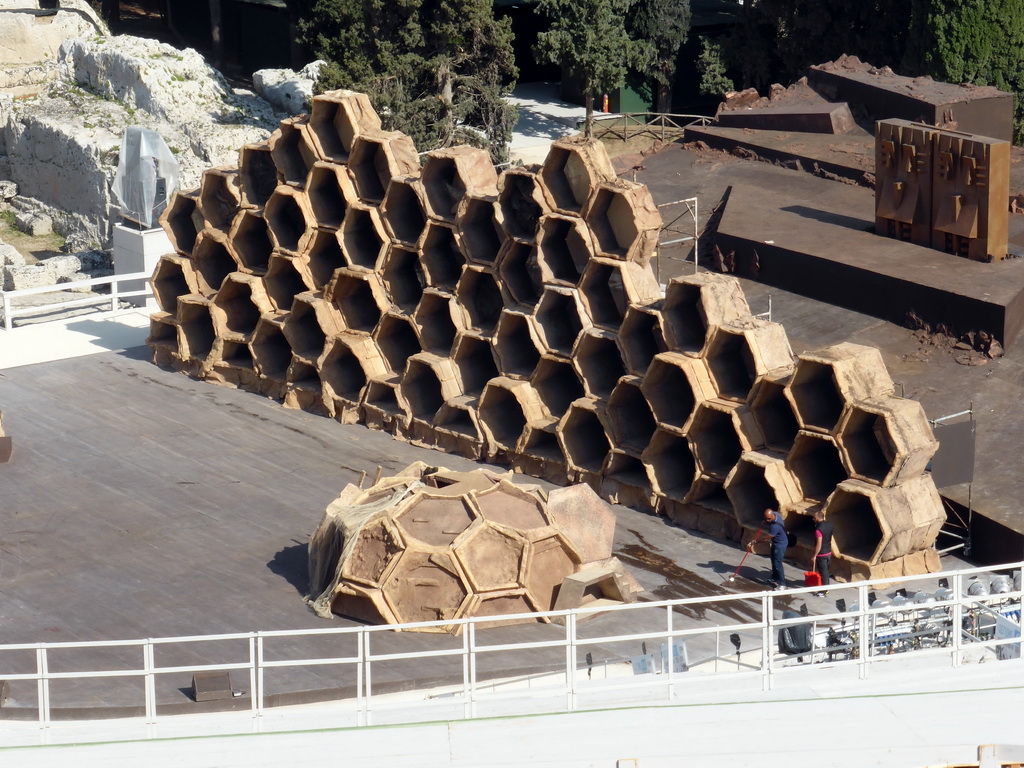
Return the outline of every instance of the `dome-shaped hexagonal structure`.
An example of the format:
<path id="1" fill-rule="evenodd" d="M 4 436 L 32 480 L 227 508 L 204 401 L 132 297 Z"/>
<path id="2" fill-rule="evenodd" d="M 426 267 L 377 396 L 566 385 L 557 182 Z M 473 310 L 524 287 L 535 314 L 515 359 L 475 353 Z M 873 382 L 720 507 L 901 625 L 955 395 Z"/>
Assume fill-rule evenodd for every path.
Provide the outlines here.
<path id="1" fill-rule="evenodd" d="M 483 520 L 468 529 L 453 547 L 454 555 L 459 561 L 472 589 L 475 593 L 517 588 L 522 584 L 526 567 L 525 556 L 527 540 L 508 528 L 498 527 Z"/>
<path id="2" fill-rule="evenodd" d="M 776 376 L 785 376 L 794 369 L 793 356 L 785 330 L 780 324 L 768 322 L 757 318 L 747 318 L 724 325 L 714 326 L 709 335 L 703 355 L 712 380 L 720 397 L 739 402 L 746 402 L 758 379 L 770 373 Z"/>
<path id="3" fill-rule="evenodd" d="M 655 252 L 662 223 L 661 216 L 646 186 L 620 179 L 601 182 L 591 195 L 582 212 L 593 233 L 598 255 L 619 260 L 646 263 Z"/>
<path id="4" fill-rule="evenodd" d="M 314 96 L 309 119 L 309 130 L 310 144 L 314 147 L 319 158 L 337 163 L 347 163 L 355 137 L 364 132 L 380 131 L 381 127 L 380 119 L 365 94 L 342 90 L 336 90 Z"/>
<path id="5" fill-rule="evenodd" d="M 488 488 L 473 492 L 470 498 L 482 518 L 495 524 L 520 531 L 535 531 L 550 525 L 550 519 L 546 513 L 544 504 L 534 495 L 506 480 L 502 480 Z"/>
<path id="6" fill-rule="evenodd" d="M 922 474 L 938 448 L 938 444 L 920 402 L 891 396 L 856 401 L 849 405 L 840 423 L 837 439 L 848 471 L 853 478 L 887 487 L 892 486 Z"/>
<path id="7" fill-rule="evenodd" d="M 434 219 L 454 224 L 461 200 L 470 194 L 475 196 L 496 195 L 498 178 L 488 153 L 484 150 L 465 145 L 433 150 L 427 154 L 421 176 L 425 192 L 427 213 Z"/>
<path id="8" fill-rule="evenodd" d="M 553 610 L 558 589 L 565 577 L 577 571 L 580 564 L 579 555 L 564 535 L 556 532 L 549 536 L 531 542 L 529 551 L 530 567 L 525 586 L 533 597 L 539 610 Z"/>
<path id="9" fill-rule="evenodd" d="M 448 554 L 422 550 L 410 547 L 402 555 L 388 580 L 382 588 L 383 595 L 399 623 L 406 623 L 449 620 L 461 618 L 468 606 L 470 590 L 454 559 Z M 433 631 L 449 631 L 444 626 Z"/>
<path id="10" fill-rule="evenodd" d="M 569 215 L 579 215 L 597 185 L 616 177 L 603 143 L 596 139 L 577 136 L 553 141 L 540 172 L 541 187 L 552 209 Z"/>
<path id="11" fill-rule="evenodd" d="M 848 343 L 842 343 L 814 352 L 807 352 L 799 354 L 796 370 L 784 393 L 792 404 L 801 429 L 822 432 L 832 432 L 837 426 L 846 404 L 858 400 L 893 394 L 894 386 L 879 352 L 876 348 Z"/>
<path id="12" fill-rule="evenodd" d="M 740 284 L 735 278 L 710 272 L 703 272 L 691 276 L 672 278 L 667 285 L 662 313 L 665 340 L 671 350 L 696 355 L 702 351 L 709 332 L 713 326 L 720 325 L 752 316 Z"/>

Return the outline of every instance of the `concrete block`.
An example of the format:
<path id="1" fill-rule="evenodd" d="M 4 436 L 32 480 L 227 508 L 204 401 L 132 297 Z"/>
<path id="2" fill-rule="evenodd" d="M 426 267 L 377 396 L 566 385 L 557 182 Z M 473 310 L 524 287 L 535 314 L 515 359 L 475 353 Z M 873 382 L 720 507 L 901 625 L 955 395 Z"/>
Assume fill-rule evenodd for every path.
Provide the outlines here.
<path id="1" fill-rule="evenodd" d="M 315 226 L 328 229 L 336 229 L 340 227 L 348 206 L 357 200 L 357 194 L 350 176 L 344 167 L 330 162 L 317 161 L 310 171 L 307 181 L 305 191 Z"/>
<path id="2" fill-rule="evenodd" d="M 919 402 L 892 396 L 855 401 L 848 406 L 840 422 L 837 439 L 847 470 L 852 478 L 887 487 L 891 487 L 922 474 L 938 448 L 931 426 Z"/>
<path id="3" fill-rule="evenodd" d="M 280 181 L 271 151 L 268 141 L 244 145 L 239 152 L 238 177 L 238 186 L 242 207 L 250 209 L 262 209 Z"/>
<path id="4" fill-rule="evenodd" d="M 455 223 L 460 203 L 467 195 L 484 196 L 497 194 L 498 177 L 488 153 L 484 150 L 465 145 L 431 151 L 427 153 L 421 176 L 426 195 L 427 211 L 432 218 L 451 224 Z"/>
<path id="5" fill-rule="evenodd" d="M 784 454 L 768 451 L 745 451 L 724 480 L 724 490 L 732 506 L 737 523 L 748 531 L 756 531 L 762 526 L 764 509 L 778 510 L 785 516 L 794 511 L 802 500 L 802 493 L 797 479 L 786 466 Z"/>
<path id="6" fill-rule="evenodd" d="M 5 243 L 0 243 L 0 267 L 11 266 L 24 266 L 26 263 L 25 257 L 19 252 L 15 246 Z"/>
<path id="7" fill-rule="evenodd" d="M 273 306 L 265 290 L 263 280 L 256 276 L 235 272 L 228 275 L 212 301 L 221 311 L 214 315 L 217 335 L 224 339 L 247 345 L 261 316 L 266 313 L 273 311 Z"/>
<path id="8" fill-rule="evenodd" d="M 15 290 L 53 285 L 55 281 L 51 273 L 44 267 L 37 264 L 31 265 L 13 266 L 3 267 L 3 282 L 4 290 Z"/>
<path id="9" fill-rule="evenodd" d="M 277 251 L 297 256 L 304 251 L 316 226 L 316 220 L 310 207 L 309 200 L 303 191 L 287 185 L 280 185 L 268 200 L 264 210 L 264 216 L 272 243 Z"/>
<path id="10" fill-rule="evenodd" d="M 311 145 L 315 148 L 318 158 L 338 163 L 348 162 L 355 138 L 362 133 L 380 131 L 381 123 L 366 94 L 349 91 L 337 90 L 314 96 L 309 118 L 309 133 Z"/>
<path id="11" fill-rule="evenodd" d="M 615 174 L 603 143 L 596 139 L 577 136 L 560 139 L 552 143 L 539 174 L 542 189 L 551 209 L 569 215 L 579 215 L 597 185 L 603 182 L 615 179 Z"/>
<path id="12" fill-rule="evenodd" d="M 277 311 L 287 311 L 291 309 L 296 294 L 314 290 L 314 283 L 306 261 L 298 256 L 275 252 L 269 259 L 267 271 L 263 278 L 266 293 Z"/>
<path id="13" fill-rule="evenodd" d="M 608 399 L 607 410 L 607 417 L 609 432 L 616 447 L 625 449 L 639 455 L 645 450 L 656 429 L 656 421 L 649 404 L 641 390 L 641 378 L 633 376 L 624 376 L 618 381 Z"/>
<path id="14" fill-rule="evenodd" d="M 203 174 L 198 196 L 197 206 L 206 227 L 229 232 L 241 205 L 241 194 L 239 189 L 237 169 L 223 168 L 207 169 Z"/>
<path id="15" fill-rule="evenodd" d="M 308 117 L 304 115 L 281 120 L 278 128 L 272 133 L 268 141 L 270 151 L 280 182 L 301 189 L 305 186 L 307 177 L 315 162 L 320 158 L 313 147 L 307 131 Z"/>
<path id="16" fill-rule="evenodd" d="M 646 264 L 656 250 L 662 224 L 661 216 L 646 186 L 621 179 L 616 179 L 598 184 L 583 209 L 582 214 L 593 232 L 598 255 L 609 258 Z"/>
<path id="17" fill-rule="evenodd" d="M 383 199 L 391 179 L 396 176 L 418 175 L 420 168 L 418 155 L 411 138 L 397 131 L 380 131 L 361 132 L 353 141 L 348 161 L 348 170 L 352 177 L 358 197 L 366 204 L 379 204 Z"/>
<path id="18" fill-rule="evenodd" d="M 664 352 L 654 356 L 641 385 L 641 391 L 649 403 L 656 420 L 661 424 L 680 430 L 686 427 L 697 405 L 717 396 L 706 365 L 702 360 L 674 352 Z"/>
<path id="19" fill-rule="evenodd" d="M 266 273 L 274 246 L 271 239 L 267 223 L 261 211 L 244 208 L 234 220 L 229 236 L 232 254 L 237 260 L 238 268 L 251 274 L 262 275 Z"/>
<path id="20" fill-rule="evenodd" d="M 508 168 L 498 178 L 498 210 L 500 224 L 510 237 L 524 243 L 533 244 L 536 240 L 540 219 L 544 214 L 549 212 L 547 200 L 541 189 L 538 174 L 522 168 Z"/>
<path id="21" fill-rule="evenodd" d="M 620 378 L 627 373 L 613 332 L 592 328 L 580 335 L 570 359 L 583 383 L 586 394 L 593 398 L 607 398 Z"/>
<path id="22" fill-rule="evenodd" d="M 776 377 L 783 377 L 794 371 L 794 357 L 783 325 L 751 317 L 712 327 L 703 353 L 712 381 L 719 396 L 725 399 L 743 403 L 747 402 L 754 386 L 759 379 L 770 374 Z"/>
<path id="23" fill-rule="evenodd" d="M 695 275 L 674 278 L 667 284 L 662 312 L 666 342 L 671 350 L 696 355 L 702 351 L 710 330 L 714 326 L 729 323 L 752 315 L 738 280 L 732 277 L 710 272 L 703 272 Z"/>
<path id="24" fill-rule="evenodd" d="M 845 406 L 852 401 L 893 394 L 894 385 L 878 349 L 845 342 L 818 351 L 804 352 L 799 355 L 796 370 L 784 391 L 793 406 L 801 429 L 829 433 L 836 429 Z"/>
<path id="25" fill-rule="evenodd" d="M 392 241 L 413 250 L 418 246 L 426 225 L 425 193 L 418 175 L 392 176 L 380 207 L 381 216 L 386 230 Z"/>
<path id="26" fill-rule="evenodd" d="M 44 214 L 27 211 L 16 214 L 15 221 L 15 225 L 18 230 L 33 237 L 46 236 L 53 233 L 53 222 L 51 218 Z"/>
<path id="27" fill-rule="evenodd" d="M 502 249 L 508 237 L 499 220 L 500 216 L 497 195 L 467 195 L 459 202 L 455 229 L 458 246 L 470 261 L 485 266 L 495 266 Z"/>

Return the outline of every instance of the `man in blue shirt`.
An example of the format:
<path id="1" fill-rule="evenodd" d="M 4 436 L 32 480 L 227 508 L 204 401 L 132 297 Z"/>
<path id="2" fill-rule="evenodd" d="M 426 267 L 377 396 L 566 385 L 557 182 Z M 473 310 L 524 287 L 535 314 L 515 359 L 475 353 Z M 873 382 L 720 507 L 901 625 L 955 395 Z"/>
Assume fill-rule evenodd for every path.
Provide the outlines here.
<path id="1" fill-rule="evenodd" d="M 783 560 L 788 544 L 788 534 L 783 524 L 779 513 L 767 508 L 764 512 L 764 520 L 761 530 L 767 534 L 771 541 L 770 555 L 772 570 L 770 579 L 766 581 L 770 588 L 776 590 L 784 589 L 786 585 L 783 567 Z M 748 550 L 752 549 L 756 537 L 748 545 Z"/>

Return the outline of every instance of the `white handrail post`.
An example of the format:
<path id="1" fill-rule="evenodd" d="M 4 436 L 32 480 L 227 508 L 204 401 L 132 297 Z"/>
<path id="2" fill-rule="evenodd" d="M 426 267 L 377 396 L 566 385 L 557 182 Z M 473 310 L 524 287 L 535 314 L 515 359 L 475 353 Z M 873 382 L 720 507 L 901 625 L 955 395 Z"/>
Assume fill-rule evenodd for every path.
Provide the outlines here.
<path id="1" fill-rule="evenodd" d="M 464 641 L 464 650 L 465 654 L 464 661 L 464 713 L 466 718 L 472 718 L 476 716 L 476 636 L 476 620 L 467 623 Z"/>
<path id="2" fill-rule="evenodd" d="M 4 327 L 6 331 L 12 331 L 11 305 L 6 291 L 0 291 L 0 297 L 2 297 L 4 318 Z"/>
<path id="3" fill-rule="evenodd" d="M 773 598 L 771 593 L 765 593 L 762 598 L 762 656 L 761 660 L 762 678 L 762 689 L 766 691 L 772 689 L 772 664 L 773 660 L 772 643 Z"/>
<path id="4" fill-rule="evenodd" d="M 261 687 L 258 683 L 258 679 L 262 677 L 262 667 L 259 663 L 262 649 L 261 637 L 258 644 L 257 633 L 250 633 L 248 640 L 249 652 L 249 659 L 250 713 L 255 725 L 261 721 L 262 713 L 262 692 Z M 259 653 L 257 648 L 259 643 Z"/>
<path id="5" fill-rule="evenodd" d="M 952 657 L 954 669 L 962 664 L 963 629 L 963 605 L 964 595 L 962 578 L 960 572 L 955 572 L 952 583 L 955 600 L 952 616 L 952 625 L 951 629 L 953 650 Z"/>
<path id="6" fill-rule="evenodd" d="M 673 625 L 672 604 L 666 605 L 666 646 L 668 655 L 667 688 L 667 697 L 670 702 L 674 697 L 674 678 L 675 654 L 674 639 L 672 635 Z"/>
<path id="7" fill-rule="evenodd" d="M 566 689 L 567 697 L 566 706 L 568 711 L 575 711 L 577 704 L 575 666 L 576 646 L 576 621 L 577 615 L 575 609 L 566 616 Z"/>
<path id="8" fill-rule="evenodd" d="M 859 606 L 857 618 L 858 631 L 859 635 L 858 640 L 858 650 L 860 658 L 859 669 L 859 679 L 867 679 L 868 675 L 868 651 L 869 647 L 868 640 L 868 590 L 866 585 L 860 585 L 858 588 L 858 598 Z"/>
<path id="9" fill-rule="evenodd" d="M 265 672 L 264 668 L 265 652 L 264 638 L 262 633 L 256 633 L 256 654 L 257 664 L 255 688 L 257 692 L 256 712 L 257 716 L 262 717 L 264 713 L 265 705 Z"/>
<path id="10" fill-rule="evenodd" d="M 146 640 L 143 646 L 143 666 L 145 674 L 144 680 L 145 696 L 145 715 L 147 724 L 152 725 L 156 723 L 155 683 L 154 664 L 154 654 L 152 638 Z"/>
<path id="11" fill-rule="evenodd" d="M 50 724 L 50 712 L 48 666 L 47 652 L 45 646 L 41 645 L 37 647 L 37 659 L 38 689 L 39 720 L 41 728 L 49 728 Z"/>
<path id="12" fill-rule="evenodd" d="M 371 639 L 368 630 L 364 636 L 364 643 L 365 651 L 363 659 L 363 664 L 365 669 L 364 708 L 365 717 L 364 722 L 365 725 L 372 725 L 372 684 Z"/>
<path id="13" fill-rule="evenodd" d="M 357 698 L 356 696 L 357 708 L 356 717 L 357 725 L 367 725 L 366 720 L 365 711 L 366 707 L 365 698 L 365 693 L 364 666 L 366 653 L 365 651 L 367 630 L 360 628 L 357 633 Z"/>
<path id="14" fill-rule="evenodd" d="M 110 284 L 111 290 L 111 312 L 115 312 L 117 310 L 118 292 L 118 283 L 116 275 Z"/>

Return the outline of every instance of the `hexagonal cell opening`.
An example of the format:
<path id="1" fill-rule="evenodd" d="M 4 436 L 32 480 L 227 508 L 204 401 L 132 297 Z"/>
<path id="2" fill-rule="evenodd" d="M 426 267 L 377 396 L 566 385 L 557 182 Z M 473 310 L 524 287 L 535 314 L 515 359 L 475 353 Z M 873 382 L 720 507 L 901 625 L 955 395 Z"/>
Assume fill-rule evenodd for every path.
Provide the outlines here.
<path id="1" fill-rule="evenodd" d="M 613 335 L 606 333 L 584 333 L 580 340 L 574 360 L 587 390 L 594 397 L 607 398 L 611 393 L 616 383 L 626 372 Z"/>
<path id="2" fill-rule="evenodd" d="M 622 378 L 618 383 L 609 398 L 608 407 L 609 427 L 616 444 L 639 453 L 646 449 L 656 429 L 656 423 L 650 407 L 640 389 L 639 379 Z"/>
<path id="3" fill-rule="evenodd" d="M 239 155 L 239 186 L 243 202 L 247 207 L 262 208 L 266 203 L 278 185 L 278 173 L 269 147 L 266 143 L 243 145 Z"/>
<path id="4" fill-rule="evenodd" d="M 407 535 L 429 546 L 436 547 L 450 546 L 460 534 L 468 528 L 475 518 L 473 513 L 463 498 L 455 497 L 434 497 L 424 493 L 418 493 L 410 505 L 400 512 L 395 521 Z"/>
<path id="5" fill-rule="evenodd" d="M 618 338 L 620 350 L 630 372 L 639 375 L 646 373 L 655 355 L 667 351 L 668 347 L 665 342 L 660 323 L 660 313 L 646 312 L 631 306 L 627 311 L 620 328 Z"/>
<path id="6" fill-rule="evenodd" d="M 504 247 L 498 266 L 498 272 L 506 289 L 514 303 L 533 308 L 539 300 L 543 289 L 543 281 L 536 246 L 509 240 Z"/>
<path id="7" fill-rule="evenodd" d="M 479 416 L 498 445 L 506 450 L 513 450 L 521 437 L 527 422 L 522 407 L 514 394 L 503 386 L 485 386 L 479 406 Z"/>
<path id="8" fill-rule="evenodd" d="M 684 283 L 672 283 L 669 289 L 673 295 L 667 297 L 666 304 L 662 311 L 664 322 L 671 326 L 671 335 L 675 346 L 680 352 L 698 353 L 702 350 L 707 336 L 707 323 L 701 308 L 701 287 Z"/>
<path id="9" fill-rule="evenodd" d="M 659 358 L 655 358 L 650 367 L 645 379 L 644 390 L 657 420 L 664 424 L 682 429 L 693 413 L 698 401 L 695 395 L 689 379 L 681 368 Z"/>
<path id="10" fill-rule="evenodd" d="M 254 369 L 254 362 L 248 344 L 240 342 L 225 341 L 222 356 L 223 361 L 227 364 L 235 368 L 250 370 Z"/>
<path id="11" fill-rule="evenodd" d="M 444 356 L 450 355 L 456 337 L 457 329 L 453 320 L 453 311 L 459 311 L 452 306 L 453 296 L 429 289 L 423 295 L 415 312 L 414 317 L 423 349 Z"/>
<path id="12" fill-rule="evenodd" d="M 336 166 L 317 163 L 310 172 L 306 188 L 307 197 L 317 226 L 335 229 L 340 227 L 344 218 L 349 201 L 344 188 L 345 181 L 342 176 L 344 170 Z M 354 196 L 354 190 L 347 194 Z"/>
<path id="13" fill-rule="evenodd" d="M 284 323 L 284 329 L 289 340 L 294 354 L 308 361 L 316 361 L 323 353 L 327 337 L 318 320 L 315 309 L 306 301 L 295 300 L 290 313 Z"/>
<path id="14" fill-rule="evenodd" d="M 848 416 L 840 438 L 853 473 L 881 484 L 891 470 L 896 454 L 886 418 L 882 415 L 853 406 Z"/>
<path id="15" fill-rule="evenodd" d="M 347 163 L 358 128 L 353 123 L 354 116 L 350 114 L 346 106 L 330 99 L 318 98 L 314 99 L 309 119 L 309 128 L 315 135 L 325 157 L 337 163 Z M 372 123 L 373 127 L 379 127 L 379 120 L 374 119 Z"/>
<path id="16" fill-rule="evenodd" d="M 779 500 L 774 490 L 766 478 L 764 467 L 741 459 L 738 464 L 734 475 L 729 479 L 728 495 L 733 507 L 738 522 L 746 528 L 757 529 L 762 525 L 764 509 L 779 510 Z"/>
<path id="17" fill-rule="evenodd" d="M 566 456 L 574 467 L 594 473 L 600 472 L 612 446 L 608 438 L 604 427 L 595 411 L 588 408 L 583 408 L 571 405 L 560 425 L 561 438 Z"/>
<path id="18" fill-rule="evenodd" d="M 884 536 L 869 498 L 861 494 L 849 492 L 843 489 L 837 489 L 827 506 L 826 516 L 833 526 L 833 534 L 835 546 L 844 556 L 870 563 Z"/>
<path id="19" fill-rule="evenodd" d="M 648 466 L 651 479 L 656 491 L 667 497 L 680 500 L 688 493 L 696 475 L 696 465 L 687 439 L 682 436 L 658 429 L 653 436 L 643 456 L 644 463 Z"/>
<path id="20" fill-rule="evenodd" d="M 545 213 L 535 198 L 537 179 L 532 174 L 522 173 L 513 173 L 506 171 L 502 176 L 502 187 L 499 193 L 498 201 L 502 214 L 503 227 L 509 235 L 522 241 L 531 242 L 535 239 L 540 218 Z"/>
<path id="21" fill-rule="evenodd" d="M 536 308 L 535 317 L 541 333 L 549 351 L 570 357 L 577 339 L 583 331 L 583 327 L 578 304 L 574 296 L 565 292 L 547 289 L 542 296 Z M 616 358 L 618 353 L 616 348 Z"/>
<path id="22" fill-rule="evenodd" d="M 442 392 L 441 384 L 434 369 L 424 361 L 414 357 L 408 361 L 404 376 L 401 384 L 402 392 L 406 399 L 412 416 L 429 422 L 445 402 Z"/>
<path id="23" fill-rule="evenodd" d="M 410 181 L 393 177 L 390 182 L 381 208 L 383 220 L 394 239 L 405 244 L 415 246 L 418 242 L 426 225 L 426 215 L 420 198 Z"/>
<path id="24" fill-rule="evenodd" d="M 454 236 L 454 231 L 449 227 L 432 222 L 428 222 L 421 250 L 423 266 L 430 286 L 452 291 L 460 278 L 465 261 L 465 257 L 459 249 Z"/>
<path id="25" fill-rule="evenodd" d="M 802 432 L 797 435 L 792 449 L 787 458 L 787 464 L 798 480 L 805 498 L 822 501 L 835 489 L 836 485 L 847 478 L 837 447 L 830 438 Z"/>
<path id="26" fill-rule="evenodd" d="M 332 230 L 318 229 L 314 234 L 307 251 L 306 258 L 309 270 L 316 290 L 322 290 L 330 281 L 336 269 L 347 265 L 337 233 Z"/>
<path id="27" fill-rule="evenodd" d="M 154 349 L 160 348 L 172 353 L 178 353 L 178 333 L 176 319 L 167 313 L 155 313 L 150 316 L 150 331 L 145 343 Z"/>
<path id="28" fill-rule="evenodd" d="M 695 458 L 705 473 L 723 479 L 740 459 L 743 450 L 731 417 L 728 413 L 701 404 L 697 406 L 692 423 L 688 431 L 688 435 L 692 442 L 692 450 Z"/>
<path id="29" fill-rule="evenodd" d="M 414 251 L 397 246 L 392 246 L 385 257 L 382 278 L 391 301 L 405 313 L 412 314 L 423 296 L 426 279 L 419 261 L 418 254 Z"/>
<path id="30" fill-rule="evenodd" d="M 800 360 L 788 388 L 799 418 L 804 425 L 826 431 L 834 430 L 842 413 L 844 402 L 842 395 L 835 381 L 831 366 L 813 361 Z"/>
<path id="31" fill-rule="evenodd" d="M 200 206 L 204 218 L 208 226 L 224 230 L 229 229 L 235 216 L 239 212 L 240 201 L 235 184 L 236 173 L 215 169 L 211 169 L 204 172 L 202 180 L 200 195 Z"/>
<path id="32" fill-rule="evenodd" d="M 320 396 L 322 392 L 322 384 L 320 376 L 314 365 L 302 360 L 294 359 L 286 371 L 286 380 L 294 388 Z"/>
<path id="33" fill-rule="evenodd" d="M 305 122 L 292 119 L 283 121 L 270 139 L 272 157 L 281 178 L 288 184 L 300 187 L 304 185 L 310 170 L 315 160 L 305 143 L 302 130 Z"/>
<path id="34" fill-rule="evenodd" d="M 295 295 L 309 290 L 313 287 L 306 283 L 293 258 L 279 254 L 274 254 L 270 260 L 268 269 L 264 279 L 264 283 L 268 296 L 274 304 L 278 310 L 286 311 L 291 309 Z"/>
<path id="35" fill-rule="evenodd" d="M 229 251 L 223 236 L 213 236 L 214 230 L 207 230 L 197 241 L 192 258 L 192 262 L 205 293 L 209 295 L 219 290 L 225 277 L 236 269 L 236 263 Z"/>
<path id="36" fill-rule="evenodd" d="M 392 371 L 399 373 L 405 371 L 409 357 L 422 351 L 420 343 L 413 326 L 407 318 L 387 313 L 380 321 L 374 335 L 384 357 Z"/>
<path id="37" fill-rule="evenodd" d="M 397 395 L 397 379 L 393 377 L 388 379 L 372 378 L 368 380 L 363 399 L 364 405 L 390 417 L 405 420 L 408 415 L 403 405 L 399 403 Z M 397 425 L 389 424 L 392 428 Z"/>
<path id="38" fill-rule="evenodd" d="M 293 191 L 286 187 L 277 191 L 267 203 L 264 214 L 271 235 L 281 249 L 297 253 L 312 225 L 307 219 L 302 207 L 297 200 Z"/>
<path id="39" fill-rule="evenodd" d="M 582 276 L 586 266 L 593 254 L 592 248 L 581 232 L 582 222 L 555 215 L 548 215 L 541 220 L 541 227 L 538 241 L 539 257 L 550 273 L 553 279 L 575 286 Z"/>
<path id="40" fill-rule="evenodd" d="M 182 351 L 187 353 L 187 358 L 195 360 L 205 360 L 213 350 L 216 334 L 209 307 L 206 303 L 192 302 L 180 302 L 178 313 L 178 321 L 179 333 L 184 336 L 185 347 Z"/>
<path id="41" fill-rule="evenodd" d="M 467 268 L 463 273 L 456 288 L 456 296 L 467 318 L 469 327 L 487 335 L 492 334 L 501 315 L 503 304 L 500 290 L 492 274 L 478 269 Z"/>
<path id="42" fill-rule="evenodd" d="M 461 335 L 457 341 L 453 358 L 460 371 L 464 392 L 473 395 L 480 395 L 488 381 L 500 375 L 495 364 L 491 344 L 485 339 L 470 335 Z"/>
<path id="43" fill-rule="evenodd" d="M 717 392 L 723 397 L 745 401 L 756 379 L 756 365 L 747 338 L 741 333 L 735 333 L 721 327 L 712 337 L 706 353 L 706 361 Z"/>
<path id="44" fill-rule="evenodd" d="M 585 395 L 582 382 L 570 363 L 545 356 L 537 363 L 532 382 L 541 400 L 552 416 L 559 418 L 565 414 L 572 402 Z"/>
<path id="45" fill-rule="evenodd" d="M 763 379 L 751 405 L 751 412 L 765 439 L 766 444 L 781 450 L 789 450 L 799 430 L 799 426 L 790 403 L 784 395 L 785 384 Z"/>
<path id="46" fill-rule="evenodd" d="M 635 456 L 614 449 L 610 455 L 604 472 L 604 476 L 621 484 L 637 488 L 650 488 L 650 482 L 643 461 Z"/>
<path id="47" fill-rule="evenodd" d="M 254 304 L 250 283 L 230 279 L 225 281 L 214 300 L 215 304 L 224 312 L 226 329 L 235 334 L 247 336 L 253 332 L 261 316 L 259 308 Z"/>
<path id="48" fill-rule="evenodd" d="M 182 264 L 170 258 L 161 258 L 156 265 L 151 283 L 154 295 L 160 309 L 176 317 L 178 306 L 178 298 L 192 292 L 184 273 Z"/>
<path id="49" fill-rule="evenodd" d="M 191 255 L 193 251 L 198 233 L 203 227 L 202 220 L 197 208 L 197 201 L 194 196 L 176 192 L 173 196 L 168 207 L 162 216 L 162 223 L 175 249 L 182 254 Z"/>
<path id="50" fill-rule="evenodd" d="M 591 192 L 590 174 L 584 162 L 578 153 L 562 147 L 552 146 L 544 163 L 540 173 L 545 185 L 555 202 L 556 207 L 563 210 L 579 213 Z"/>
<path id="51" fill-rule="evenodd" d="M 367 381 L 365 373 L 359 360 L 348 345 L 336 338 L 324 358 L 321 367 L 321 377 L 326 386 L 330 387 L 336 396 L 343 397 L 353 402 L 357 402 L 361 396 Z"/>
<path id="52" fill-rule="evenodd" d="M 629 306 L 629 299 L 624 285 L 621 271 L 608 264 L 594 262 L 589 265 L 583 278 L 580 283 L 580 291 L 585 298 L 586 304 L 594 323 L 610 329 L 619 330 Z"/>
<path id="53" fill-rule="evenodd" d="M 331 285 L 331 293 L 332 301 L 342 314 L 346 325 L 350 329 L 369 332 L 374 330 L 381 318 L 381 310 L 372 288 L 366 279 L 350 273 L 336 273 Z"/>
<path id="54" fill-rule="evenodd" d="M 639 235 L 633 209 L 623 195 L 614 189 L 600 188 L 596 193 L 587 215 L 587 220 L 599 244 L 602 253 L 624 258 Z"/>
<path id="55" fill-rule="evenodd" d="M 482 440 L 478 424 L 473 415 L 476 407 L 465 404 L 446 403 L 439 410 L 433 422 L 435 429 L 445 431 L 467 437 L 476 442 Z"/>
<path id="56" fill-rule="evenodd" d="M 287 370 L 292 358 L 291 348 L 279 324 L 261 318 L 250 345 L 254 362 L 261 375 L 276 381 L 283 381 Z"/>
<path id="57" fill-rule="evenodd" d="M 553 423 L 550 428 L 545 429 L 533 428 L 529 429 L 521 452 L 527 456 L 538 458 L 556 465 L 561 465 L 564 472 L 565 455 L 558 441 Z"/>
<path id="58" fill-rule="evenodd" d="M 245 209 L 236 221 L 231 237 L 232 246 L 241 266 L 257 274 L 266 272 L 273 249 L 273 245 L 270 238 L 266 220 L 258 213 Z"/>
<path id="59" fill-rule="evenodd" d="M 526 378 L 532 374 L 540 359 L 540 353 L 530 327 L 528 318 L 521 314 L 503 310 L 492 341 L 502 374 Z"/>
<path id="60" fill-rule="evenodd" d="M 430 209 L 436 217 L 448 222 L 454 221 L 458 204 L 466 194 L 467 187 L 458 170 L 455 159 L 448 157 L 428 155 L 422 174 L 423 183 Z"/>
<path id="61" fill-rule="evenodd" d="M 372 270 L 376 268 L 384 247 L 384 239 L 376 211 L 362 206 L 352 205 L 347 209 L 341 229 L 342 247 L 350 265 Z"/>
<path id="62" fill-rule="evenodd" d="M 462 215 L 458 223 L 459 235 L 467 257 L 473 262 L 489 266 L 495 263 L 502 246 L 507 236 L 496 219 L 496 198 L 466 198 Z"/>
<path id="63" fill-rule="evenodd" d="M 382 146 L 387 140 L 363 136 L 359 136 L 354 141 L 348 165 L 359 196 L 362 200 L 373 203 L 379 203 L 383 200 L 389 183 L 392 177 L 392 171 L 386 149 Z"/>

